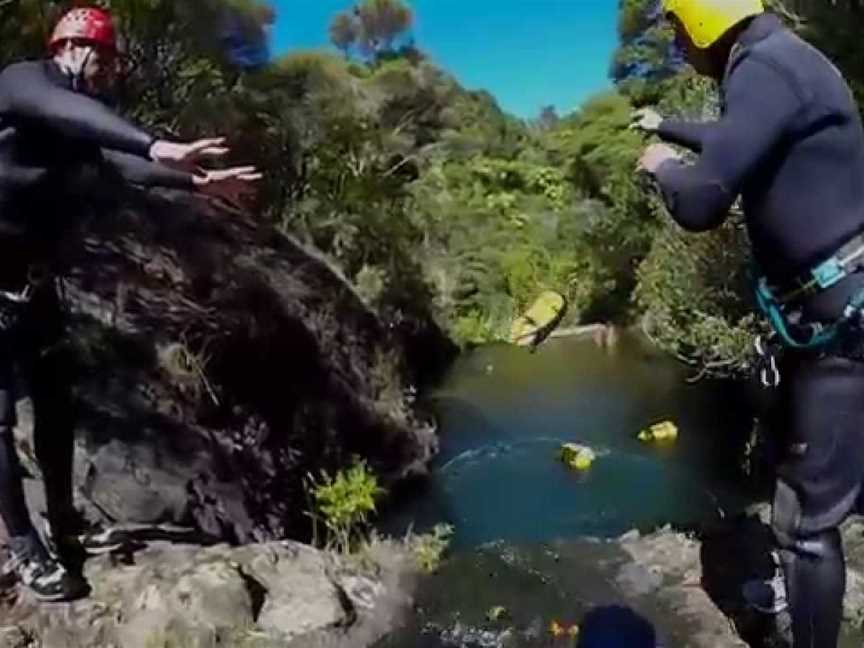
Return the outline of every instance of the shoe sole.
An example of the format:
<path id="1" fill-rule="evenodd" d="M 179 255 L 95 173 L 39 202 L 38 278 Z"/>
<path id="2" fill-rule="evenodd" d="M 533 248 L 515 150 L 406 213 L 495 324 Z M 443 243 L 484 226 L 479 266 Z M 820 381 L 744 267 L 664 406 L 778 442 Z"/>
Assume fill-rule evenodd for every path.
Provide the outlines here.
<path id="1" fill-rule="evenodd" d="M 88 591 L 87 587 L 83 587 L 79 590 L 72 593 L 65 592 L 61 594 L 53 595 L 46 595 L 40 594 L 26 586 L 24 586 L 31 595 L 38 601 L 44 603 L 53 603 L 70 602 L 82 598 L 87 595 Z"/>
<path id="2" fill-rule="evenodd" d="M 87 547 L 82 545 L 82 549 L 90 556 L 95 556 L 104 555 L 119 550 L 127 544 L 123 542 L 119 542 L 115 544 L 96 547 Z"/>
<path id="3" fill-rule="evenodd" d="M 779 615 L 788 610 L 788 604 L 784 604 L 770 608 L 761 607 L 748 602 L 747 604 L 748 608 L 759 613 L 767 615 Z"/>

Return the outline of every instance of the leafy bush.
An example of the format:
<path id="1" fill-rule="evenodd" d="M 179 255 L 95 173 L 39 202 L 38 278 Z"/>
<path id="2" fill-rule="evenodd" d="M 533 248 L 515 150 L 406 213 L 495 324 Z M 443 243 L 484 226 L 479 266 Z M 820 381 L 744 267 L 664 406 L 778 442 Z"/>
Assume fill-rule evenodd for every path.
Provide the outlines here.
<path id="1" fill-rule="evenodd" d="M 714 373 L 734 373 L 742 369 L 749 358 L 753 335 L 760 330 L 749 293 L 749 247 L 744 228 L 739 219 L 732 219 L 713 232 L 696 235 L 684 231 L 673 225 L 667 226 L 655 240 L 650 253 L 639 269 L 635 300 L 644 313 L 643 328 L 650 338 L 661 347 L 689 363 Z"/>
<path id="2" fill-rule="evenodd" d="M 436 524 L 431 533 L 415 535 L 411 531 L 406 538 L 406 543 L 411 549 L 419 566 L 424 572 L 433 573 L 438 569 L 448 548 L 454 533 L 454 526 L 447 524 Z"/>
<path id="3" fill-rule="evenodd" d="M 322 521 L 327 531 L 326 547 L 348 554 L 363 537 L 369 518 L 376 510 L 376 501 L 385 491 L 378 484 L 377 478 L 363 460 L 355 460 L 354 464 L 346 470 L 337 472 L 334 477 L 323 469 L 317 479 L 311 475 L 307 475 L 307 492 L 312 498 L 313 510 L 308 512 L 315 525 L 315 538 L 318 538 L 317 524 Z"/>

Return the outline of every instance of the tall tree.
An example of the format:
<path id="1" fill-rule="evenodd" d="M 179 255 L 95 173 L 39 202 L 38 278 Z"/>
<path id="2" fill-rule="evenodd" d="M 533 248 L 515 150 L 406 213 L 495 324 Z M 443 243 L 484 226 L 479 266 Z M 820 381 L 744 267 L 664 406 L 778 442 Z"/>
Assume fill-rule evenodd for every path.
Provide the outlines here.
<path id="1" fill-rule="evenodd" d="M 611 77 L 621 91 L 630 96 L 638 103 L 655 103 L 662 93 L 660 83 L 673 76 L 681 67 L 682 61 L 673 47 L 673 32 L 663 20 L 658 0 L 619 0 L 620 9 L 618 22 L 619 46 L 613 56 L 610 72 Z"/>
<path id="2" fill-rule="evenodd" d="M 359 41 L 361 46 L 368 55 L 377 56 L 393 50 L 397 39 L 408 34 L 413 24 L 413 13 L 403 0 L 364 0 L 353 9 L 359 25 Z"/>
<path id="3" fill-rule="evenodd" d="M 543 107 L 537 120 L 537 123 L 540 128 L 544 130 L 549 130 L 555 128 L 560 123 L 560 118 L 554 106 L 550 105 Z"/>
<path id="4" fill-rule="evenodd" d="M 354 18 L 350 13 L 338 13 L 332 20 L 329 29 L 329 35 L 331 43 L 344 54 L 346 58 L 348 57 L 352 46 L 356 44 L 359 35 L 358 30 L 358 25 Z"/>

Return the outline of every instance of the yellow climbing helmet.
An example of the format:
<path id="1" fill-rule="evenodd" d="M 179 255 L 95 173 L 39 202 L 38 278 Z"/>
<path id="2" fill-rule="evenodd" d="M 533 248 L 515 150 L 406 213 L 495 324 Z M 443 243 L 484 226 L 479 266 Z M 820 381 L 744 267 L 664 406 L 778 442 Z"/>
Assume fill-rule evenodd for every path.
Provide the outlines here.
<path id="1" fill-rule="evenodd" d="M 763 13 L 765 9 L 762 0 L 663 0 L 663 10 L 667 15 L 671 13 L 680 20 L 695 45 L 701 49 L 708 48 L 720 39 L 727 31 L 746 18 Z"/>

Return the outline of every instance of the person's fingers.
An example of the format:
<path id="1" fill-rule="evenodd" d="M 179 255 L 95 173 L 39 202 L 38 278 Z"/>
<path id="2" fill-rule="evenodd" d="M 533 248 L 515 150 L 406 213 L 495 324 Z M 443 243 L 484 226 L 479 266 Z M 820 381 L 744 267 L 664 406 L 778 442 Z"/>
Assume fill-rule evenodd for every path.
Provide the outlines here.
<path id="1" fill-rule="evenodd" d="M 216 158 L 223 157 L 230 152 L 230 149 L 226 147 L 207 147 L 209 148 L 191 150 L 187 152 L 187 159 L 196 160 L 207 158 Z"/>
<path id="2" fill-rule="evenodd" d="M 229 168 L 224 170 L 227 173 L 237 176 L 247 174 L 253 174 L 257 173 L 257 167 L 250 165 L 246 166 L 242 166 Z"/>
<path id="3" fill-rule="evenodd" d="M 231 151 L 227 146 L 223 146 L 226 138 L 208 138 L 194 141 L 186 147 L 185 156 L 186 159 L 196 160 L 204 158 L 216 158 L 224 156 Z"/>
<path id="4" fill-rule="evenodd" d="M 258 171 L 253 165 L 246 167 L 239 167 L 228 169 L 212 171 L 211 173 L 216 181 L 236 180 L 249 181 L 255 181 L 263 178 L 263 174 Z"/>
<path id="5" fill-rule="evenodd" d="M 220 147 L 224 144 L 226 138 L 222 137 L 215 138 L 207 138 L 196 140 L 189 145 L 189 148 L 194 151 L 201 151 L 209 148 Z"/>

